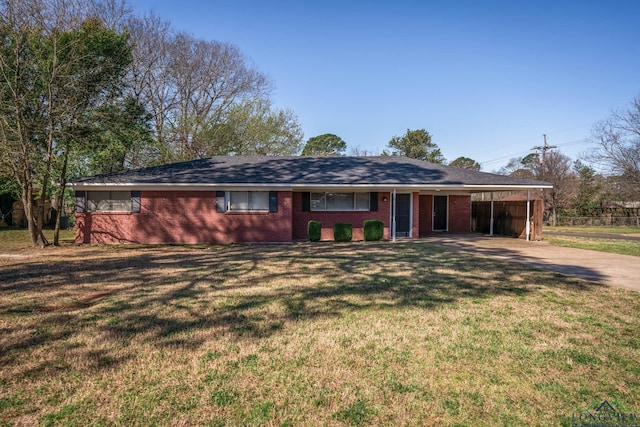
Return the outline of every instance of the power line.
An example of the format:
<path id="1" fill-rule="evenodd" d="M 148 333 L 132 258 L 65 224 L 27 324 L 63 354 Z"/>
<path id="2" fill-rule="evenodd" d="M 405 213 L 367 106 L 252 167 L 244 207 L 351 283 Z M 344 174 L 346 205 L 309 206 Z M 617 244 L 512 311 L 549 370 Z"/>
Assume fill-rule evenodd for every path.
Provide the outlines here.
<path id="1" fill-rule="evenodd" d="M 488 160 L 483 162 L 479 162 L 482 166 L 486 166 L 491 164 L 498 163 L 502 161 L 525 155 L 529 153 L 529 150 L 519 151 L 521 152 L 514 153 L 501 157 L 493 159 Z M 585 138 L 583 139 L 575 140 L 557 144 L 557 147 L 562 147 L 592 142 L 591 138 Z"/>
<path id="2" fill-rule="evenodd" d="M 555 130 L 546 134 L 552 136 L 569 131 L 580 129 L 591 125 L 589 124 L 585 124 L 583 125 L 575 126 L 559 130 Z M 472 157 L 479 154 L 486 154 L 490 152 L 500 151 L 503 147 L 499 146 L 494 148 L 493 148 L 483 147 L 483 150 L 478 152 L 469 153 L 468 156 Z M 532 140 L 536 140 L 539 136 L 528 136 L 522 138 L 510 141 L 513 144 L 517 144 Z M 585 142 L 589 140 L 588 138 L 579 140 L 573 141 L 569 143 L 559 144 L 557 145 L 568 145 L 571 143 Z M 491 160 L 487 162 L 492 162 Z"/>
<path id="3" fill-rule="evenodd" d="M 589 143 L 593 142 L 593 140 L 589 138 L 583 138 L 583 139 L 571 141 L 563 143 L 558 143 L 557 145 L 558 147 L 563 146 L 573 145 L 578 144 L 585 143 Z"/>

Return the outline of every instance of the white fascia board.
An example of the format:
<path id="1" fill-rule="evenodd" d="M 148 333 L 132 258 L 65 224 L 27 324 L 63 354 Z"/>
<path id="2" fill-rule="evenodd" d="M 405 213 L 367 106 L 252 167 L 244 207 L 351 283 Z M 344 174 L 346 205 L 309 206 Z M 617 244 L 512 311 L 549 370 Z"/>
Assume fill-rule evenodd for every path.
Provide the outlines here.
<path id="1" fill-rule="evenodd" d="M 554 185 L 466 185 L 462 187 L 467 190 L 476 192 L 509 191 L 531 190 L 534 189 L 552 189 Z"/>
<path id="2" fill-rule="evenodd" d="M 249 183 L 245 184 L 228 183 L 192 184 L 169 183 L 161 184 L 111 183 L 70 183 L 75 190 L 82 190 L 125 191 L 131 189 L 153 191 L 195 191 L 232 190 L 259 191 L 271 190 L 290 191 L 342 191 L 346 190 L 357 191 L 401 191 L 409 192 L 420 191 L 435 191 L 491 192 L 502 191 L 515 191 L 535 189 L 547 189 L 554 188 L 550 185 L 477 185 L 453 184 L 449 185 L 401 184 L 395 186 L 387 184 L 274 184 Z"/>
<path id="3" fill-rule="evenodd" d="M 353 191 L 379 191 L 416 192 L 420 191 L 429 192 L 438 192 L 442 191 L 471 193 L 480 192 L 515 191 L 538 189 L 549 189 L 554 187 L 550 185 L 448 185 L 426 185 L 422 184 L 400 185 L 395 186 L 387 184 L 340 185 L 330 184 L 325 185 L 321 184 L 310 185 L 306 184 L 304 185 L 292 185 L 292 190 L 303 191 L 337 191 L 350 189 Z"/>
<path id="4" fill-rule="evenodd" d="M 164 184 L 147 184 L 125 183 L 72 183 L 74 190 L 99 191 L 125 191 L 135 189 L 135 190 L 156 191 L 225 191 L 233 190 L 256 191 L 266 191 L 270 190 L 291 191 L 291 185 L 285 185 L 261 184 L 254 183 L 250 184 L 189 184 L 172 183 Z"/>

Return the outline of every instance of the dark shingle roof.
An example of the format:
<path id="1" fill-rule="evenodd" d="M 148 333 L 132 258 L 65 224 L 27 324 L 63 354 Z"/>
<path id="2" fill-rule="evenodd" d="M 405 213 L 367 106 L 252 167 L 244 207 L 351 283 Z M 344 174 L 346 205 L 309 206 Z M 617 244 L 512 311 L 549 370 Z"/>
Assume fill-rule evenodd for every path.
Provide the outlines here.
<path id="1" fill-rule="evenodd" d="M 73 185 L 79 186 L 122 185 L 137 185 L 141 186 L 156 185 L 251 185 L 251 184 L 300 187 L 353 185 L 358 186 L 387 187 L 444 186 L 448 187 L 485 186 L 513 186 L 532 187 L 551 186 L 548 183 L 451 167 L 398 156 L 354 157 L 287 157 L 265 156 L 220 156 L 209 158 L 90 177 L 79 178 L 73 181 Z"/>

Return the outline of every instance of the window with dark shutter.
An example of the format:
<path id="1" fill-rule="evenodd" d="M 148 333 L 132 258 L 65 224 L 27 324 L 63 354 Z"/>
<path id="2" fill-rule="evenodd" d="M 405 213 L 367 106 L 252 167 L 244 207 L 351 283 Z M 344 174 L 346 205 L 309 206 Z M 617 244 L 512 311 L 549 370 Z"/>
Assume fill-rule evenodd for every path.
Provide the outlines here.
<path id="1" fill-rule="evenodd" d="M 370 197 L 369 210 L 372 211 L 378 211 L 378 192 L 370 192 Z"/>
<path id="2" fill-rule="evenodd" d="M 311 196 L 310 192 L 303 192 L 302 195 L 302 208 L 303 212 L 308 212 L 312 209 L 310 208 L 311 202 Z"/>
<path id="3" fill-rule="evenodd" d="M 216 191 L 216 212 L 222 213 L 227 211 L 226 210 L 225 193 L 224 191 Z"/>
<path id="4" fill-rule="evenodd" d="M 277 191 L 270 191 L 269 194 L 269 212 L 272 213 L 277 213 L 278 211 L 278 195 Z"/>
<path id="5" fill-rule="evenodd" d="M 141 211 L 141 204 L 140 191 L 131 191 L 131 212 L 134 213 L 140 213 Z"/>
<path id="6" fill-rule="evenodd" d="M 105 213 L 110 212 L 132 212 L 132 192 L 128 191 L 88 191 L 86 193 L 85 212 L 101 212 Z"/>

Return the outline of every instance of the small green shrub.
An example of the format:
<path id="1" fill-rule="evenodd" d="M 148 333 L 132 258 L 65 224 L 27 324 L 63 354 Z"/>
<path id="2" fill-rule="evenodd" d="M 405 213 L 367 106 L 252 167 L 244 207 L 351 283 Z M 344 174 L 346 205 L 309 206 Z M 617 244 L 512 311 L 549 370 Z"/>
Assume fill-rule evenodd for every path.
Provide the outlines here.
<path id="1" fill-rule="evenodd" d="M 312 220 L 308 222 L 308 236 L 310 241 L 320 241 L 321 237 L 321 222 Z"/>
<path id="2" fill-rule="evenodd" d="M 363 225 L 364 231 L 364 241 L 377 241 L 382 239 L 384 230 L 384 223 L 379 220 L 365 220 Z"/>
<path id="3" fill-rule="evenodd" d="M 335 223 L 333 228 L 334 232 L 334 240 L 337 242 L 348 242 L 352 240 L 352 224 L 348 223 Z"/>

